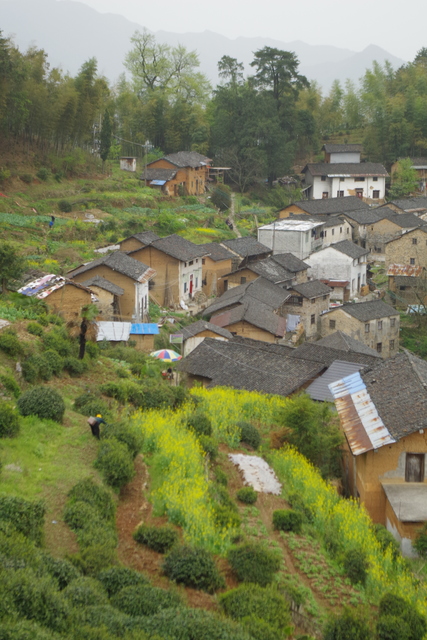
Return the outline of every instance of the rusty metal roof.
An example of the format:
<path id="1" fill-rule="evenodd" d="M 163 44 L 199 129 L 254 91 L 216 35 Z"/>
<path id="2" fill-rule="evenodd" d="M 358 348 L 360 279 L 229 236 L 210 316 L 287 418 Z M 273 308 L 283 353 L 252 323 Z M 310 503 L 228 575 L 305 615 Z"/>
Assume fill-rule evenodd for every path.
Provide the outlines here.
<path id="1" fill-rule="evenodd" d="M 390 264 L 387 271 L 387 276 L 408 276 L 419 277 L 422 273 L 424 268 L 420 266 L 408 265 L 394 264 Z"/>
<path id="2" fill-rule="evenodd" d="M 332 394 L 350 449 L 355 456 L 396 442 L 385 426 L 368 392 L 359 372 L 356 372 L 336 382 L 329 384 L 329 388 Z"/>

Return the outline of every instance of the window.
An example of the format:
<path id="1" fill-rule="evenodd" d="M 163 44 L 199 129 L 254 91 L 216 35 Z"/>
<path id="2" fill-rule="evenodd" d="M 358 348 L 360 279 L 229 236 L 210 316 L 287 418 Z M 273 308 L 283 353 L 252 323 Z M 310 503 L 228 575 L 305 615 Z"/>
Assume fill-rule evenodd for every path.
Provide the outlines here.
<path id="1" fill-rule="evenodd" d="M 406 453 L 405 468 L 405 482 L 424 482 L 424 465 L 425 455 L 417 453 Z"/>
<path id="2" fill-rule="evenodd" d="M 311 298 L 313 299 L 310 299 L 310 303 L 313 304 L 315 303 L 315 298 Z"/>
<path id="3" fill-rule="evenodd" d="M 198 263 L 198 259 L 195 260 L 196 264 Z"/>
<path id="4" fill-rule="evenodd" d="M 383 324 L 382 320 L 379 320 L 377 324 L 377 327 L 379 331 L 381 331 L 383 326 Z"/>
<path id="5" fill-rule="evenodd" d="M 378 181 L 378 177 L 376 176 L 374 176 L 373 179 L 373 181 Z"/>
<path id="6" fill-rule="evenodd" d="M 334 236 L 335 230 L 336 229 L 332 228 L 332 236 Z"/>
<path id="7" fill-rule="evenodd" d="M 190 262 L 189 260 L 189 264 L 188 262 L 189 266 L 193 265 L 193 260 L 191 260 Z"/>
<path id="8" fill-rule="evenodd" d="M 359 188 L 356 188 L 356 196 L 360 198 L 363 198 L 363 189 Z"/>
<path id="9" fill-rule="evenodd" d="M 203 259 L 202 257 L 202 265 L 205 265 L 205 261 L 206 262 L 204 257 Z"/>
<path id="10" fill-rule="evenodd" d="M 325 239 L 327 236 L 327 232 L 325 229 L 324 234 Z"/>
<path id="11" fill-rule="evenodd" d="M 342 232 L 342 227 L 340 227 L 340 235 Z"/>
<path id="12" fill-rule="evenodd" d="M 297 305 L 302 306 L 303 302 L 303 298 L 299 296 L 291 295 L 285 302 L 285 304 Z"/>
<path id="13" fill-rule="evenodd" d="M 347 227 L 347 234 L 349 234 L 349 227 Z"/>
<path id="14" fill-rule="evenodd" d="M 187 291 L 187 284 L 185 281 L 184 286 L 184 293 L 188 292 Z"/>
<path id="15" fill-rule="evenodd" d="M 331 329 L 335 329 L 336 327 L 336 320 L 329 320 L 329 328 Z"/>
<path id="16" fill-rule="evenodd" d="M 323 192 L 322 195 L 322 199 L 328 199 L 328 192 Z"/>
<path id="17" fill-rule="evenodd" d="M 312 326 L 313 325 L 315 324 L 315 314 L 313 314 L 312 313 L 311 318 L 310 322 Z"/>
<path id="18" fill-rule="evenodd" d="M 241 276 L 240 280 L 240 284 L 245 284 L 246 282 L 246 277 L 242 276 Z"/>
<path id="19" fill-rule="evenodd" d="M 228 279 L 225 279 L 224 282 L 224 291 L 225 293 L 228 289 Z"/>
<path id="20" fill-rule="evenodd" d="M 395 342 L 394 340 L 390 340 L 389 345 L 389 347 L 391 351 L 394 350 L 395 346 Z"/>
<path id="21" fill-rule="evenodd" d="M 364 177 L 358 176 L 360 177 L 355 177 L 354 180 L 356 182 L 361 182 L 365 181 L 365 177 Z"/>
<path id="22" fill-rule="evenodd" d="M 326 181 L 326 176 L 322 175 L 321 177 L 321 181 Z"/>
<path id="23" fill-rule="evenodd" d="M 376 348 L 377 352 L 380 353 L 382 352 L 382 343 L 377 343 Z"/>
<path id="24" fill-rule="evenodd" d="M 410 265 L 415 265 L 415 258 L 410 258 Z"/>
<path id="25" fill-rule="evenodd" d="M 393 328 L 396 326 L 396 318 L 391 318 L 390 323 L 390 327 Z"/>
<path id="26" fill-rule="evenodd" d="M 328 298 L 328 294 L 327 294 L 323 296 L 323 300 L 327 300 Z"/>
<path id="27" fill-rule="evenodd" d="M 198 288 L 198 278 L 196 275 L 195 282 L 195 288 Z"/>
<path id="28" fill-rule="evenodd" d="M 412 238 L 412 243 L 413 245 L 417 245 L 417 238 Z"/>
<path id="29" fill-rule="evenodd" d="M 378 190 L 373 190 L 373 194 L 372 195 L 373 199 L 379 199 L 380 197 L 380 191 Z"/>
<path id="30" fill-rule="evenodd" d="M 370 331 L 370 325 L 371 324 L 367 323 L 365 325 L 365 333 L 369 333 Z"/>
<path id="31" fill-rule="evenodd" d="M 337 193 L 337 197 L 344 197 L 344 191 L 342 190 L 338 190 Z"/>
<path id="32" fill-rule="evenodd" d="M 345 178 L 344 177 L 340 177 L 340 182 L 345 182 Z"/>

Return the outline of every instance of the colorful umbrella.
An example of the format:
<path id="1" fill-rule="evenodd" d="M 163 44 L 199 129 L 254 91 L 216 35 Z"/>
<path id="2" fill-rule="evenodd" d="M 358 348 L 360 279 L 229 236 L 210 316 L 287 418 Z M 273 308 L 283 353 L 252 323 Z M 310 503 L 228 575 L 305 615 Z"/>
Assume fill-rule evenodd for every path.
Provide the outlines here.
<path id="1" fill-rule="evenodd" d="M 150 355 L 156 358 L 165 362 L 172 362 L 180 360 L 182 356 L 173 350 L 167 349 L 160 349 L 162 350 L 155 351 L 150 353 Z"/>

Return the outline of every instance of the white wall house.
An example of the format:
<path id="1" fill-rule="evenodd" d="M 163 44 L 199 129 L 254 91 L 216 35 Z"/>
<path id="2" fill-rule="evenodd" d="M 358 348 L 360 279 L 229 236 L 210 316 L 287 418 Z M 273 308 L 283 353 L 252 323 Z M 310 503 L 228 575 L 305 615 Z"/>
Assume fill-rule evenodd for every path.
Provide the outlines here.
<path id="1" fill-rule="evenodd" d="M 322 230 L 323 238 L 322 247 L 326 247 L 342 240 L 352 240 L 352 226 L 348 221 L 339 217 L 329 216 L 329 219 L 326 221 Z"/>
<path id="2" fill-rule="evenodd" d="M 375 201 L 382 201 L 385 197 L 385 182 L 388 174 L 383 165 L 376 163 L 318 163 L 306 165 L 303 170 L 305 177 L 305 184 L 308 188 L 308 195 L 310 199 L 321 199 L 354 196 Z"/>
<path id="3" fill-rule="evenodd" d="M 180 276 L 179 280 L 180 296 L 180 300 L 187 302 L 191 300 L 195 295 L 197 293 L 202 291 L 202 256 L 185 262 L 181 261 L 179 265 Z"/>
<path id="4" fill-rule="evenodd" d="M 308 273 L 310 278 L 321 280 L 335 281 L 348 281 L 349 297 L 352 298 L 357 297 L 360 291 L 360 287 L 366 284 L 367 259 L 368 251 L 356 245 L 350 241 L 345 240 L 338 243 L 331 245 L 312 254 L 304 261 L 310 265 Z"/>
<path id="5" fill-rule="evenodd" d="M 324 221 L 316 221 L 308 216 L 303 215 L 299 217 L 280 219 L 270 224 L 262 226 L 258 230 L 258 241 L 270 248 L 273 252 L 273 255 L 287 253 L 291 253 L 302 261 L 314 251 L 322 246 L 323 239 L 321 233 L 324 225 Z"/>
<path id="6" fill-rule="evenodd" d="M 333 164 L 338 163 L 360 163 L 362 149 L 362 145 L 358 144 L 325 144 L 322 149 L 323 149 L 325 156 L 325 162 Z"/>

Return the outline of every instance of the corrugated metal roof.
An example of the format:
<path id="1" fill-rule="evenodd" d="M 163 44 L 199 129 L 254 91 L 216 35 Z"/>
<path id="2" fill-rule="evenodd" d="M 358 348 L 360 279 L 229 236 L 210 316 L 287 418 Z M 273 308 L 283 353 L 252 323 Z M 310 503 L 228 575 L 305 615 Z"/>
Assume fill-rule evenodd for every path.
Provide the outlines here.
<path id="1" fill-rule="evenodd" d="M 419 277 L 422 273 L 424 268 L 420 266 L 408 265 L 394 264 L 390 264 L 387 271 L 387 276 L 410 276 Z"/>
<path id="2" fill-rule="evenodd" d="M 359 371 L 328 385 L 334 399 L 336 407 L 352 453 L 356 456 L 395 442 L 382 420 L 368 392 Z"/>
<path id="3" fill-rule="evenodd" d="M 125 322 L 100 321 L 96 323 L 98 327 L 97 341 L 101 341 L 105 340 L 110 341 L 128 341 L 130 333 L 131 327 L 131 322 Z"/>
<path id="4" fill-rule="evenodd" d="M 330 402 L 334 402 L 334 398 L 329 388 L 329 384 L 339 381 L 355 372 L 364 368 L 363 364 L 354 363 L 340 360 L 335 360 L 329 367 L 325 373 L 318 378 L 306 389 L 306 393 L 314 400 Z"/>
<path id="5" fill-rule="evenodd" d="M 159 329 L 157 323 L 131 323 L 130 335 L 155 335 L 159 334 Z"/>

